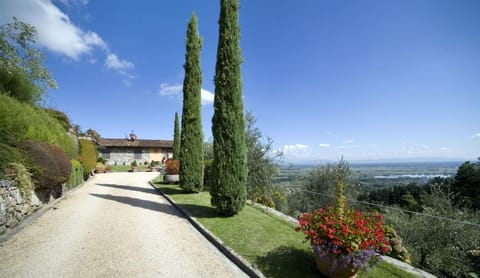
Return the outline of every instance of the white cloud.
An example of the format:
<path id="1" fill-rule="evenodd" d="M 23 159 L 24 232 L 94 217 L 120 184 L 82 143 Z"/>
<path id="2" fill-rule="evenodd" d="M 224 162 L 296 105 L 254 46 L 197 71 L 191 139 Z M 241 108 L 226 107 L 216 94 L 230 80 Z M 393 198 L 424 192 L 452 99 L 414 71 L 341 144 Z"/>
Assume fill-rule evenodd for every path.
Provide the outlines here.
<path id="1" fill-rule="evenodd" d="M 326 143 L 323 143 L 319 144 L 319 147 L 324 148 L 329 148 L 330 146 L 330 144 Z"/>
<path id="2" fill-rule="evenodd" d="M 66 6 L 83 5 L 87 5 L 89 1 L 90 0 L 57 0 Z"/>
<path id="3" fill-rule="evenodd" d="M 354 142 L 354 140 L 352 139 L 348 139 L 350 140 L 346 140 L 342 143 L 347 144 L 353 144 Z"/>
<path id="4" fill-rule="evenodd" d="M 211 92 L 202 88 L 201 91 L 201 101 L 202 105 L 213 104 L 214 100 L 214 93 Z"/>
<path id="5" fill-rule="evenodd" d="M 183 92 L 183 85 L 179 84 L 178 84 L 161 83 L 160 88 L 159 94 L 162 96 L 177 96 L 181 97 Z M 214 99 L 214 94 L 211 92 L 202 88 L 201 91 L 201 104 L 203 105 L 207 105 L 213 103 Z"/>
<path id="6" fill-rule="evenodd" d="M 430 146 L 428 145 L 422 145 L 421 148 L 425 150 L 431 149 L 430 148 Z"/>
<path id="7" fill-rule="evenodd" d="M 309 147 L 308 145 L 300 144 L 293 144 L 289 145 L 285 145 L 281 148 L 278 150 L 280 151 L 286 156 L 292 156 L 290 157 L 300 158 L 304 157 L 309 149 Z"/>
<path id="8" fill-rule="evenodd" d="M 105 62 L 105 67 L 106 65 L 107 69 L 111 69 L 119 71 L 123 71 L 134 68 L 134 64 L 128 61 L 119 59 L 117 55 L 113 53 L 109 53 L 111 54 L 108 54 L 106 59 Z"/>
<path id="9" fill-rule="evenodd" d="M 471 137 L 474 139 L 480 140 L 480 133 L 477 133 Z"/>
<path id="10" fill-rule="evenodd" d="M 183 86 L 178 84 L 175 84 L 171 85 L 167 83 L 161 83 L 160 86 L 160 92 L 159 92 L 161 96 L 178 95 L 182 92 Z"/>
<path id="11" fill-rule="evenodd" d="M 92 57 L 95 49 L 103 50 L 107 57 L 106 62 L 107 68 L 111 68 L 123 75 L 132 78 L 125 70 L 133 68 L 133 63 L 120 59 L 110 51 L 106 42 L 96 32 L 83 30 L 70 21 L 69 16 L 61 11 L 51 0 L 2 0 L 2 7 L 0 10 L 0 24 L 12 22 L 13 15 L 20 21 L 28 23 L 34 26 L 38 33 L 37 43 L 51 51 L 68 57 L 78 62 L 82 56 L 86 55 L 90 56 L 87 60 L 90 64 L 98 59 Z M 84 5 L 88 4 L 88 0 L 58 0 L 66 6 L 77 5 Z"/>

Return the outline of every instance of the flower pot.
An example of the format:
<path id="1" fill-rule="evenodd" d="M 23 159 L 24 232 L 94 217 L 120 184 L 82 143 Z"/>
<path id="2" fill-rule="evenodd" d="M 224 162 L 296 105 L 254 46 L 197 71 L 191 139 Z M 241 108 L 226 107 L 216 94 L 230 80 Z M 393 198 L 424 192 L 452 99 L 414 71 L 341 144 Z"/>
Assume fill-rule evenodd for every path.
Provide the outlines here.
<path id="1" fill-rule="evenodd" d="M 165 174 L 163 177 L 163 181 L 166 183 L 175 183 L 179 182 L 179 175 L 177 174 L 178 175 Z"/>
<path id="2" fill-rule="evenodd" d="M 352 264 L 347 264 L 346 266 L 341 263 L 337 263 L 336 267 L 333 267 L 335 262 L 336 257 L 334 254 L 330 254 L 319 255 L 318 252 L 314 251 L 315 259 L 316 259 L 317 269 L 323 274 L 329 277 L 348 278 L 348 277 L 352 278 L 356 277 L 356 273 L 357 271 Z"/>
<path id="3" fill-rule="evenodd" d="M 137 172 L 137 167 L 136 166 L 132 166 L 131 168 L 132 172 Z"/>

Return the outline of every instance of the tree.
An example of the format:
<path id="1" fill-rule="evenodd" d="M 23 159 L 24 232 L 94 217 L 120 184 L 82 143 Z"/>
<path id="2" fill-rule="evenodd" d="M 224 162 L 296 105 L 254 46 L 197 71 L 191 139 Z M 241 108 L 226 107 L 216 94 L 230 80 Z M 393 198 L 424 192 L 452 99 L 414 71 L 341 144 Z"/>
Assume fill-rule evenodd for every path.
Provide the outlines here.
<path id="1" fill-rule="evenodd" d="M 468 161 L 462 164 L 459 168 L 455 177 L 455 180 L 452 186 L 452 189 L 454 193 L 458 194 L 456 198 L 456 203 L 464 205 L 470 207 L 473 209 L 480 210 L 480 157 L 477 162 L 473 163 Z"/>
<path id="2" fill-rule="evenodd" d="M 177 159 L 179 158 L 180 150 L 180 138 L 179 121 L 178 114 L 177 112 L 175 113 L 174 130 L 173 151 L 173 159 Z"/>
<path id="3" fill-rule="evenodd" d="M 245 141 L 245 127 L 243 109 L 241 71 L 240 67 L 242 62 L 240 44 L 240 32 L 238 22 L 238 13 L 239 5 L 238 0 L 221 0 L 219 27 L 219 38 L 217 52 L 215 84 L 214 115 L 212 121 L 212 132 L 214 139 L 214 161 L 212 166 L 211 201 L 219 213 L 228 216 L 236 214 L 244 207 L 246 200 L 247 156 Z"/>
<path id="4" fill-rule="evenodd" d="M 51 76 L 47 68 L 43 65 L 45 58 L 41 52 L 33 47 L 37 34 L 37 32 L 33 26 L 19 21 L 14 16 L 13 23 L 5 24 L 0 27 L 0 88 L 7 88 L 8 94 L 22 101 L 33 104 L 41 101 L 48 88 L 56 89 L 56 83 Z M 26 91 L 25 86 L 32 90 Z"/>
<path id="5" fill-rule="evenodd" d="M 259 128 L 255 126 L 256 120 L 251 112 L 247 112 L 245 116 L 245 122 L 246 128 L 245 133 L 247 152 L 247 166 L 248 170 L 247 185 L 247 197 L 252 200 L 261 199 L 272 199 L 273 187 L 272 183 L 273 177 L 279 168 L 278 161 L 281 157 L 283 153 L 279 152 L 273 153 L 273 141 L 270 137 L 265 138 Z"/>
<path id="6" fill-rule="evenodd" d="M 193 13 L 188 25 L 186 45 L 186 53 L 185 57 L 186 61 L 184 66 L 185 72 L 185 76 L 183 86 L 183 106 L 181 126 L 181 146 L 179 158 L 182 163 L 180 163 L 180 186 L 187 191 L 200 192 L 203 188 L 204 164 L 203 151 L 202 147 L 203 143 L 203 135 L 201 119 L 201 90 L 202 76 L 200 64 L 200 53 L 202 45 L 201 39 L 198 33 L 197 18 Z"/>

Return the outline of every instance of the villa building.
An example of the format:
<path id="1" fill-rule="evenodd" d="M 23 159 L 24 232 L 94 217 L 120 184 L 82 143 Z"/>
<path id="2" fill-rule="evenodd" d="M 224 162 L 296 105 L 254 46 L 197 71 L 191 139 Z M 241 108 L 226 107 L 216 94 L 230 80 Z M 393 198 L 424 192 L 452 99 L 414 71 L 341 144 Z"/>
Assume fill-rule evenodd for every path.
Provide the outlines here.
<path id="1" fill-rule="evenodd" d="M 173 140 L 167 140 L 137 139 L 136 135 L 132 133 L 129 138 L 122 139 L 110 138 L 103 138 L 99 140 L 99 148 L 100 156 L 107 160 L 107 165 L 128 165 L 134 160 L 140 164 L 149 163 L 153 160 L 163 163 L 165 159 L 172 156 L 173 148 Z"/>

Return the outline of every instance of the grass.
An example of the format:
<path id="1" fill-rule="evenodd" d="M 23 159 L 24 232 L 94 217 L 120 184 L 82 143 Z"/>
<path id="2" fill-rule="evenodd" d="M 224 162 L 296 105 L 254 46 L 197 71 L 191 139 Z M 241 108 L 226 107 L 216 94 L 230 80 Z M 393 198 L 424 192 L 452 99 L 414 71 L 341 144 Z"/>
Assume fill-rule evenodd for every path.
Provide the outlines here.
<path id="1" fill-rule="evenodd" d="M 131 171 L 131 166 L 129 165 L 111 165 L 109 171 L 112 172 L 127 172 Z M 137 171 L 140 172 L 144 172 L 149 167 L 146 165 L 140 165 L 137 167 Z"/>
<path id="2" fill-rule="evenodd" d="M 222 217 L 217 215 L 215 209 L 210 204 L 210 196 L 208 192 L 203 192 L 196 194 L 188 194 L 176 185 L 160 184 L 160 177 L 153 181 L 155 186 L 171 197 L 176 203 L 189 212 L 206 228 L 236 252 L 248 261 L 268 277 L 318 277 L 320 274 L 316 268 L 315 260 L 308 243 L 302 243 L 303 235 L 294 231 L 294 225 L 250 205 L 246 205 L 240 213 L 232 217 Z M 367 272 L 361 272 L 357 277 L 417 277 L 400 269 L 385 262 L 382 262 Z"/>

